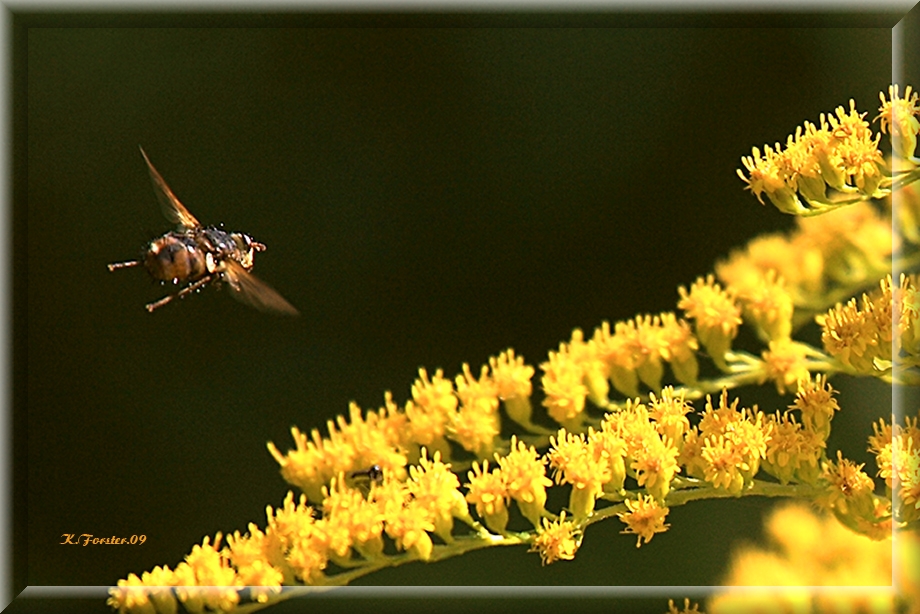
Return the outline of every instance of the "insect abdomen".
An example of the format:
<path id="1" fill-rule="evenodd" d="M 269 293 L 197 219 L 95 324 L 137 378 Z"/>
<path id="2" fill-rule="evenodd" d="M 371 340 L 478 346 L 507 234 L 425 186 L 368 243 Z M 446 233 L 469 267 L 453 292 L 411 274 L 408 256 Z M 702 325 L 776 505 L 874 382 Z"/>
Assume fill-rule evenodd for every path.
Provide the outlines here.
<path id="1" fill-rule="evenodd" d="M 208 272 L 205 253 L 199 249 L 193 238 L 170 233 L 151 242 L 147 251 L 144 264 L 151 276 L 157 280 L 177 283 L 182 283 L 200 278 Z"/>

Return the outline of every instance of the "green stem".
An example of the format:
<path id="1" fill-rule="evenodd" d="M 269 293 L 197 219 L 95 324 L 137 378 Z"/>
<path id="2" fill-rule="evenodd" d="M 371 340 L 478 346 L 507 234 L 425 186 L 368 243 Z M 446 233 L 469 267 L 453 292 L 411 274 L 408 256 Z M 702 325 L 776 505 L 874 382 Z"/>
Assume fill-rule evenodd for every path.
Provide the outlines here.
<path id="1" fill-rule="evenodd" d="M 684 488 L 674 489 L 668 494 L 666 504 L 669 508 L 680 506 L 693 501 L 711 499 L 739 498 L 753 496 L 774 497 L 783 497 L 801 499 L 813 499 L 823 491 L 820 487 L 807 484 L 781 484 L 759 480 L 755 480 L 741 494 L 734 494 L 722 489 L 716 488 L 708 485 L 704 482 L 690 478 L 681 478 Z M 598 510 L 576 528 L 583 529 L 588 526 L 609 518 L 627 510 L 625 503 L 618 503 Z M 641 493 L 636 492 L 624 498 L 638 498 Z M 702 486 L 688 487 L 693 484 L 702 484 Z"/>
<path id="2" fill-rule="evenodd" d="M 920 179 L 920 168 L 916 168 L 899 175 L 891 180 L 890 186 L 890 190 L 893 191 L 900 189 L 915 182 Z"/>

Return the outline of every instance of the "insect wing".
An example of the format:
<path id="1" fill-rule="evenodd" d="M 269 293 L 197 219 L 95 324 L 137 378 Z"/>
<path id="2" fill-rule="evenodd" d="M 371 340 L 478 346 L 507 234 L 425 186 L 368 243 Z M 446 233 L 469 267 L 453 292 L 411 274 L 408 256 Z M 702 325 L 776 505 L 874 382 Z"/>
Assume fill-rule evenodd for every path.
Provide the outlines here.
<path id="1" fill-rule="evenodd" d="M 197 219 L 189 212 L 173 193 L 165 181 L 152 164 L 144 150 L 140 148 L 143 157 L 147 165 L 157 198 L 160 203 L 163 212 L 167 219 L 186 228 L 195 228 L 201 226 Z"/>
<path id="2" fill-rule="evenodd" d="M 271 311 L 289 315 L 298 315 L 299 312 L 276 291 L 268 285 L 250 273 L 239 263 L 233 260 L 226 260 L 223 278 L 234 291 L 233 296 L 240 301 L 262 311 Z"/>

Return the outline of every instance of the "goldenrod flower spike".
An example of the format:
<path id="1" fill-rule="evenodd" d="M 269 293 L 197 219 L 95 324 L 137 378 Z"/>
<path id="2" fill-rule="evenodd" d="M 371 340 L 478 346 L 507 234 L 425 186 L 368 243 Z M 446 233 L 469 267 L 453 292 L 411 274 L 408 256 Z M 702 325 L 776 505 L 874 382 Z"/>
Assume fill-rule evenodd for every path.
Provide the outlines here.
<path id="1" fill-rule="evenodd" d="M 898 512 L 897 516 L 900 521 L 906 523 L 917 521 L 920 517 L 920 438 L 899 435 L 893 447 L 897 452 L 894 462 L 897 479 L 893 483 L 897 490 Z M 916 432 L 916 420 L 913 428 Z"/>
<path id="2" fill-rule="evenodd" d="M 600 431 L 596 431 L 589 426 L 588 441 L 595 455 L 599 455 L 607 460 L 610 478 L 603 486 L 604 493 L 622 494 L 627 474 L 627 468 L 626 463 L 628 446 L 626 441 L 620 432 L 615 422 L 606 419 L 602 422 Z"/>
<path id="3" fill-rule="evenodd" d="M 649 394 L 649 416 L 654 420 L 655 428 L 662 438 L 671 441 L 677 448 L 682 447 L 685 434 L 690 430 L 691 426 L 687 415 L 693 411 L 691 403 L 685 399 L 685 390 L 677 392 L 673 387 L 669 386 L 661 390 L 660 395 Z"/>
<path id="4" fill-rule="evenodd" d="M 897 319 L 897 335 L 895 339 L 897 349 L 902 350 L 909 356 L 920 356 L 920 290 L 918 290 L 917 278 L 913 275 L 909 276 L 902 273 L 900 277 L 900 282 L 898 288 L 893 290 L 893 302 L 892 317 Z"/>
<path id="5" fill-rule="evenodd" d="M 156 566 L 151 572 L 144 572 L 141 577 L 131 572 L 126 579 L 119 580 L 116 587 L 110 589 L 107 605 L 115 609 L 121 614 L 131 613 L 146 614 L 155 614 L 159 612 L 177 612 L 177 603 L 171 587 L 175 586 L 177 580 L 174 573 L 167 567 Z"/>
<path id="6" fill-rule="evenodd" d="M 757 147 L 753 147 L 751 156 L 742 157 L 742 162 L 748 173 L 747 178 L 739 168 L 736 172 L 740 178 L 748 184 L 747 188 L 756 196 L 759 202 L 764 203 L 761 195 L 765 193 L 772 203 L 782 212 L 794 215 L 807 214 L 809 211 L 799 199 L 794 188 L 790 185 L 791 177 L 785 167 L 785 161 L 779 153 L 781 146 L 777 143 L 775 152 L 768 144 L 764 149 L 763 156 Z"/>
<path id="7" fill-rule="evenodd" d="M 706 405 L 699 423 L 686 437 L 681 457 L 689 475 L 706 481 L 716 488 L 739 497 L 751 484 L 760 467 L 761 460 L 766 457 L 767 445 L 771 439 L 771 424 L 759 410 L 740 408 L 738 398 L 729 404 L 727 391 L 723 390 L 717 408 L 713 405 L 711 397 L 707 396 Z"/>
<path id="8" fill-rule="evenodd" d="M 847 205 L 887 195 L 889 191 L 878 189 L 886 180 L 887 168 L 879 146 L 880 134 L 873 135 L 863 113 L 856 111 L 855 102 L 851 98 L 848 111 L 839 105 L 833 114 L 821 114 L 818 124 L 806 122 L 787 138 L 785 148 L 777 142 L 774 147 L 765 146 L 763 155 L 756 146 L 750 155 L 741 158 L 746 173 L 738 168 L 738 175 L 762 204 L 762 193 L 782 212 L 799 216 L 819 215 Z M 882 127 L 884 132 L 886 125 L 883 119 Z M 828 187 L 835 193 L 828 194 Z"/>
<path id="9" fill-rule="evenodd" d="M 761 465 L 762 469 L 779 480 L 781 484 L 787 484 L 797 479 L 812 484 L 817 474 L 816 470 L 805 476 L 799 471 L 805 465 L 810 465 L 815 468 L 825 445 L 823 441 L 809 435 L 791 412 L 777 412 L 766 418 L 771 438 L 767 444 L 766 453 Z M 810 476 L 810 480 L 802 479 Z"/>
<path id="10" fill-rule="evenodd" d="M 372 493 L 372 499 L 384 517 L 384 531 L 395 543 L 398 549 L 409 553 L 421 560 L 428 560 L 432 554 L 433 543 L 429 534 L 436 530 L 434 515 L 412 496 L 409 484 L 385 478 L 383 484 L 375 487 Z"/>
<path id="11" fill-rule="evenodd" d="M 691 331 L 689 324 L 683 319 L 678 320 L 673 312 L 660 313 L 662 346 L 661 351 L 662 358 L 668 362 L 677 381 L 691 387 L 697 384 L 699 372 L 699 364 L 696 357 L 696 352 L 699 348 L 698 341 Z"/>
<path id="12" fill-rule="evenodd" d="M 792 330 L 794 306 L 792 293 L 786 288 L 784 280 L 773 267 L 764 271 L 755 268 L 751 268 L 739 275 L 726 270 L 725 262 L 716 267 L 719 277 L 726 281 L 736 294 L 742 308 L 744 320 L 754 326 L 759 336 L 766 341 L 778 341 L 790 338 Z"/>
<path id="13" fill-rule="evenodd" d="M 920 416 L 892 425 L 879 420 L 867 442 L 885 493 L 862 467 L 829 446 L 834 416 L 849 404 L 828 383 L 839 372 L 904 385 L 920 385 L 920 187 L 920 159 L 915 157 L 920 121 L 920 96 L 908 87 L 903 98 L 893 85 L 880 110 L 881 132 L 892 135 L 896 153 L 883 161 L 879 139 L 853 101 L 800 126 L 781 144 L 753 150 L 738 174 L 761 203 L 765 196 L 782 211 L 799 215 L 792 230 L 755 237 L 679 293 L 678 312 L 645 313 L 596 327 L 589 337 L 578 327 L 543 362 L 534 401 L 534 369 L 509 347 L 475 370 L 465 363 L 456 375 L 420 370 L 404 402 L 386 391 L 382 408 L 366 411 L 354 403 L 321 430 L 292 428 L 293 448 L 284 453 L 267 444 L 285 480 L 295 487 L 277 508 L 267 506 L 264 526 L 205 539 L 173 568 L 162 566 L 120 580 L 107 601 L 119 614 L 254 611 L 293 595 L 282 586 L 342 586 L 382 568 L 417 561 L 433 562 L 485 547 L 528 544 L 545 564 L 574 558 L 588 526 L 617 516 L 640 546 L 667 529 L 668 510 L 697 500 L 749 496 L 786 497 L 819 504 L 837 517 L 833 526 L 802 512 L 780 512 L 767 528 L 789 559 L 761 553 L 739 555 L 730 582 L 784 585 L 879 583 L 882 551 L 890 564 L 882 584 L 891 586 L 891 535 L 901 529 L 903 544 L 920 522 Z M 782 604 L 816 610 L 917 610 L 920 590 L 869 603 L 841 595 L 818 599 L 799 589 L 782 593 Z M 728 395 L 760 384 L 796 397 L 762 411 Z M 819 324 L 822 348 L 813 347 L 799 328 Z M 719 598 L 710 602 L 711 612 L 724 612 L 737 605 Z M 671 601 L 670 614 L 699 613 L 686 599 L 681 613 Z M 913 568 L 910 552 L 897 551 L 903 569 Z M 904 584 L 920 586 L 920 576 L 903 575 Z M 840 536 L 843 527 L 866 538 Z M 739 336 L 742 323 L 755 334 Z M 891 197 L 884 207 L 870 200 Z"/>
<path id="14" fill-rule="evenodd" d="M 384 543 L 382 538 L 385 516 L 378 507 L 366 499 L 362 492 L 348 486 L 342 474 L 333 480 L 331 489 L 324 487 L 322 505 L 323 517 L 326 521 L 323 526 L 328 536 L 327 540 L 331 558 L 341 566 L 347 566 L 352 548 L 365 558 L 371 560 L 379 557 L 383 551 Z"/>
<path id="15" fill-rule="evenodd" d="M 212 546 L 207 537 L 201 545 L 196 545 L 183 563 L 178 566 L 175 571 L 178 581 L 175 593 L 187 611 L 198 612 L 207 610 L 216 611 L 230 611 L 239 603 L 239 592 L 235 571 L 217 549 L 222 535 L 218 533 Z"/>
<path id="16" fill-rule="evenodd" d="M 441 421 L 446 422 L 448 418 L 456 409 L 458 405 L 458 400 L 450 380 L 445 378 L 442 370 L 438 369 L 430 380 L 426 369 L 422 368 L 419 371 L 419 378 L 412 384 L 411 391 L 414 402 L 423 410 L 433 415 L 440 417 Z"/>

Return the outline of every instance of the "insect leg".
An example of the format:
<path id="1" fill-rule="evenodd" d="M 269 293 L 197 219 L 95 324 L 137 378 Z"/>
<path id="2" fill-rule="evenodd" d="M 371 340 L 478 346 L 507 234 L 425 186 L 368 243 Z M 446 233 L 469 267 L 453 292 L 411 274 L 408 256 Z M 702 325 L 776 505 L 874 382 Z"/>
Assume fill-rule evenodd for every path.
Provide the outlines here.
<path id="1" fill-rule="evenodd" d="M 156 309 L 166 304 L 175 298 L 179 298 L 202 287 L 212 280 L 213 276 L 211 275 L 207 275 L 179 291 L 178 293 L 169 295 L 150 304 L 146 305 L 146 309 L 151 313 Z"/>
<path id="2" fill-rule="evenodd" d="M 108 264 L 107 267 L 109 271 L 113 271 L 117 269 L 131 267 L 140 265 L 142 263 L 138 260 L 130 260 L 130 261 Z"/>

